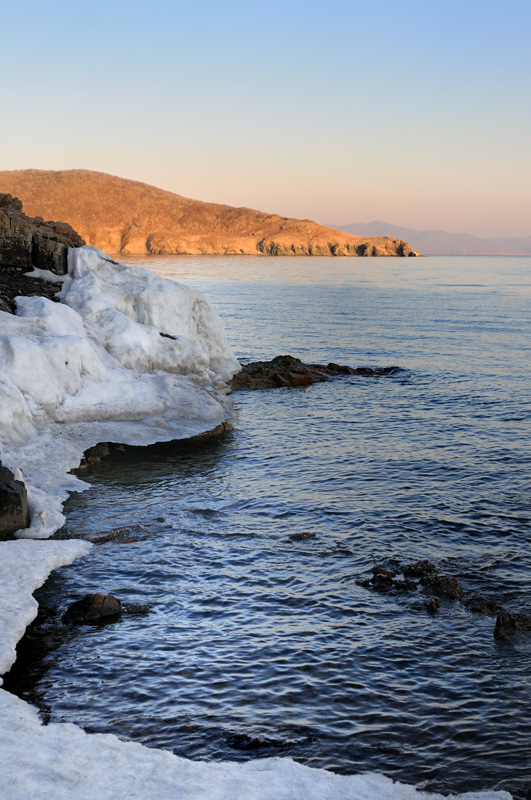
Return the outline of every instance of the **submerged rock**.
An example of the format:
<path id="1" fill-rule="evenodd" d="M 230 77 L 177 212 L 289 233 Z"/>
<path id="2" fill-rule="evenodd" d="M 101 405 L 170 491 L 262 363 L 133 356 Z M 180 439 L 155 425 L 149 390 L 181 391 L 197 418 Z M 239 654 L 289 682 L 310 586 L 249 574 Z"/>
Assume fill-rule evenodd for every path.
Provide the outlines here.
<path id="1" fill-rule="evenodd" d="M 288 540 L 292 542 L 296 542 L 303 541 L 309 539 L 316 538 L 316 534 L 311 532 L 298 532 L 292 534 L 288 536 Z"/>
<path id="2" fill-rule="evenodd" d="M 301 360 L 290 355 L 280 355 L 269 361 L 259 361 L 242 365 L 242 370 L 234 376 L 229 384 L 234 391 L 243 389 L 252 390 L 270 388 L 307 386 L 318 382 L 322 382 L 341 375 L 377 376 L 390 374 L 398 369 L 394 367 L 383 367 L 379 368 L 363 367 L 356 368 L 331 362 L 326 365 L 318 364 L 305 364 Z"/>

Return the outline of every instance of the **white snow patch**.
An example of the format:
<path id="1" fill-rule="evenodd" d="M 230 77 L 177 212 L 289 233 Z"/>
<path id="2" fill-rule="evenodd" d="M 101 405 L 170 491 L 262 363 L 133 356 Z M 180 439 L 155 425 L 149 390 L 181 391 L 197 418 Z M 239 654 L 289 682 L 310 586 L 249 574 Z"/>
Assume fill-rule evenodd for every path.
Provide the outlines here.
<path id="1" fill-rule="evenodd" d="M 214 428 L 231 415 L 231 400 L 225 383 L 240 367 L 228 343 L 219 316 L 197 290 L 158 276 L 142 268 L 122 266 L 94 248 L 85 247 L 69 250 L 69 274 L 64 277 L 60 304 L 41 297 L 17 297 L 17 316 L 0 311 L 0 456 L 7 467 L 21 470 L 28 490 L 32 520 L 30 528 L 17 532 L 20 538 L 47 538 L 63 524 L 62 504 L 70 491 L 82 491 L 87 485 L 68 472 L 78 466 L 84 451 L 101 441 L 141 445 L 190 437 Z"/>
<path id="2" fill-rule="evenodd" d="M 92 545 L 88 542 L 77 540 L 65 540 L 63 541 L 6 541 L 0 543 L 0 675 L 8 671 L 16 659 L 16 645 L 24 634 L 26 628 L 37 615 L 38 604 L 32 596 L 33 592 L 42 585 L 52 570 L 60 566 L 68 564 L 87 552 Z"/>
<path id="3" fill-rule="evenodd" d="M 25 273 L 25 276 L 30 277 L 38 278 L 54 283 L 63 283 L 65 276 L 63 275 L 58 275 L 49 270 L 34 267 L 32 271 Z"/>
<path id="4" fill-rule="evenodd" d="M 304 766 L 286 758 L 272 758 L 241 763 L 229 762 L 194 762 L 161 750 L 150 749 L 136 743 L 122 741 L 109 734 L 88 734 L 70 723 L 55 723 L 41 727 L 36 710 L 12 695 L 0 690 L 0 784 L 4 797 L 10 800 L 73 800 L 124 800 L 228 800 L 367 800 L 443 800 L 442 795 L 425 793 L 377 774 L 346 776 Z M 507 792 L 482 792 L 459 795 L 460 800 L 512 800 Z"/>

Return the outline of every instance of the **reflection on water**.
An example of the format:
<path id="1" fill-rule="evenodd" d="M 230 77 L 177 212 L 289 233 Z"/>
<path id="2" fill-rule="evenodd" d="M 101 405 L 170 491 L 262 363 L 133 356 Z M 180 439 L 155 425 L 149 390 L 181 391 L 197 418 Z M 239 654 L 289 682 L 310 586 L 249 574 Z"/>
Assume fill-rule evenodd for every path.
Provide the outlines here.
<path id="1" fill-rule="evenodd" d="M 419 259 L 415 258 L 286 257 L 212 256 L 120 256 L 119 260 L 127 264 L 135 264 L 155 272 L 159 275 L 181 281 L 242 281 L 270 283 L 280 286 L 288 283 L 330 285 L 358 284 L 398 289 L 408 288 L 441 287 L 448 289 L 470 288 L 476 290 L 502 289 L 508 291 L 531 294 L 531 256 L 480 256 L 466 257 L 431 256 Z"/>
<path id="2" fill-rule="evenodd" d="M 91 556 L 55 573 L 40 597 L 61 607 L 78 594 L 105 590 L 130 603 L 148 603 L 154 610 L 147 618 L 128 618 L 104 628 L 86 627 L 52 645 L 41 665 L 35 688 L 52 708 L 52 719 L 75 721 L 90 730 L 105 730 L 196 758 L 242 760 L 253 756 L 288 755 L 309 764 L 345 772 L 378 770 L 399 780 L 446 792 L 503 787 L 524 798 L 530 779 L 531 634 L 498 643 L 492 635 L 495 619 L 470 613 L 462 603 L 443 602 L 438 615 L 427 614 L 422 596 L 377 595 L 357 583 L 377 563 L 396 564 L 427 557 L 458 578 L 467 592 L 496 594 L 513 612 L 530 611 L 529 492 L 529 270 L 531 259 L 327 259 L 157 258 L 156 270 L 182 279 L 187 273 L 220 309 L 239 356 L 253 359 L 289 351 L 308 360 L 401 367 L 395 375 L 380 377 L 349 376 L 303 389 L 242 393 L 235 397 L 234 430 L 215 441 L 132 450 L 89 471 L 93 489 L 68 501 L 67 535 L 90 536 L 122 526 L 139 525 L 137 541 L 117 540 L 94 546 Z M 293 541 L 293 533 L 315 534 Z"/>

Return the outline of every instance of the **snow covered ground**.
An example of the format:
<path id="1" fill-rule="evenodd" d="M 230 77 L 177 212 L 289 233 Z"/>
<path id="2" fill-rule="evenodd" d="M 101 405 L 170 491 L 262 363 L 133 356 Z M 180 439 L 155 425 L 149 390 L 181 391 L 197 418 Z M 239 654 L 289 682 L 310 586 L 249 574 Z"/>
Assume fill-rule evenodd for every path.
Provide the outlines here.
<path id="1" fill-rule="evenodd" d="M 30 496 L 32 527 L 18 533 L 27 539 L 0 543 L 0 675 L 15 661 L 15 646 L 38 611 L 32 592 L 43 583 L 51 570 L 85 554 L 91 545 L 78 541 L 28 541 L 48 537 L 63 524 L 62 505 L 69 491 L 80 491 L 87 486 L 68 471 L 79 464 L 83 451 L 101 441 L 143 444 L 188 437 L 213 428 L 230 416 L 231 406 L 225 383 L 239 368 L 218 316 L 199 292 L 138 268 L 118 264 L 99 251 L 86 247 L 69 251 L 69 275 L 64 279 L 60 305 L 41 297 L 18 297 L 16 316 L 0 311 L 0 452 L 3 463 L 25 480 Z M 119 800 L 336 800 L 436 800 L 439 795 L 428 795 L 379 775 L 341 776 L 278 758 L 251 761 L 245 764 L 194 762 L 109 735 L 90 735 L 70 723 L 42 726 L 35 709 L 0 688 L 0 799 L 5 800 Z M 511 800 L 506 792 L 487 792 L 459 796 L 484 800 Z"/>

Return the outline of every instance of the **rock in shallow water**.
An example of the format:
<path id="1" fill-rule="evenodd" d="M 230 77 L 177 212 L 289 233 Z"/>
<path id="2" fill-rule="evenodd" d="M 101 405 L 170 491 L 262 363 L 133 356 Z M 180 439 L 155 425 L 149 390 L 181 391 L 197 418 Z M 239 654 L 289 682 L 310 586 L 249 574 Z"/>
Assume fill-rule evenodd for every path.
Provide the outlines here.
<path id="1" fill-rule="evenodd" d="M 331 362 L 326 365 L 316 364 L 305 364 L 301 360 L 290 355 L 280 355 L 269 361 L 258 361 L 243 365 L 241 371 L 234 376 L 229 384 L 233 390 L 253 390 L 271 388 L 308 386 L 314 383 L 321 382 L 343 375 L 377 376 L 390 374 L 397 370 L 397 367 L 383 367 L 379 368 L 363 367 L 356 368 Z"/>
<path id="2" fill-rule="evenodd" d="M 122 613 L 122 605 L 121 601 L 111 595 L 98 594 L 87 595 L 80 600 L 72 603 L 63 615 L 62 619 L 65 623 L 74 624 L 80 624 L 100 621 L 105 618 L 116 616 Z"/>
<path id="3" fill-rule="evenodd" d="M 70 605 L 62 617 L 63 622 L 70 624 L 83 624 L 107 621 L 122 614 L 142 615 L 149 613 L 151 609 L 145 605 L 136 605 L 124 606 L 119 599 L 111 595 L 107 595 L 100 593 L 88 595 Z"/>
<path id="4" fill-rule="evenodd" d="M 518 632 L 527 632 L 531 631 L 531 614 L 522 614 L 514 615 L 509 612 L 504 610 L 497 616 L 494 632 L 494 637 L 504 639 Z"/>

